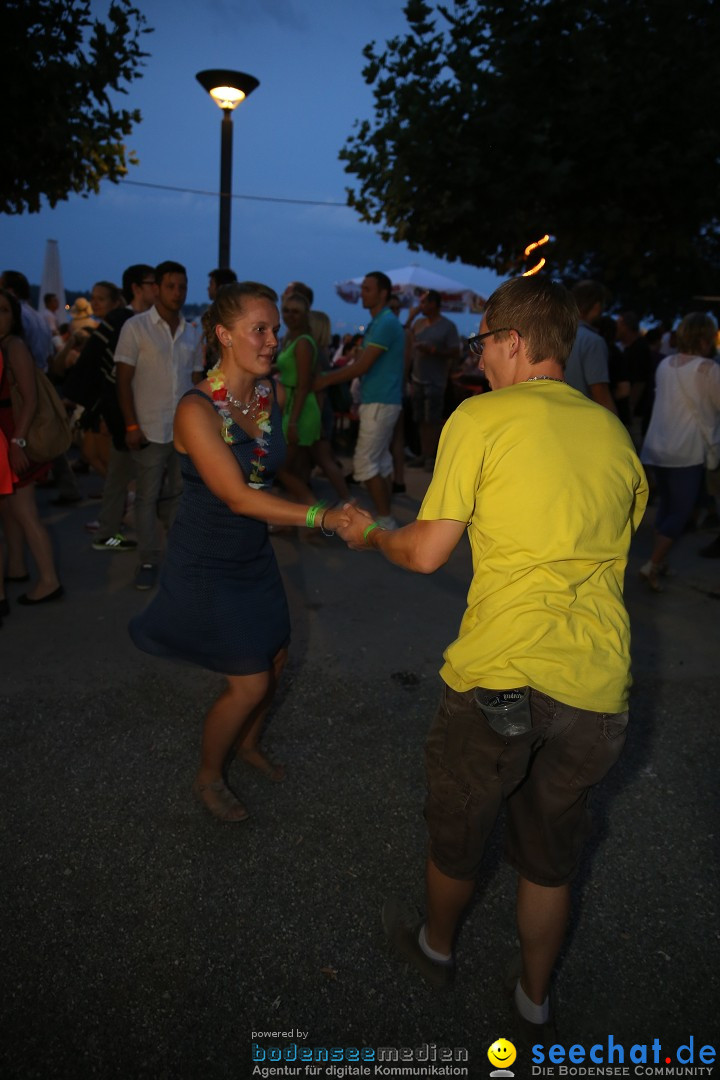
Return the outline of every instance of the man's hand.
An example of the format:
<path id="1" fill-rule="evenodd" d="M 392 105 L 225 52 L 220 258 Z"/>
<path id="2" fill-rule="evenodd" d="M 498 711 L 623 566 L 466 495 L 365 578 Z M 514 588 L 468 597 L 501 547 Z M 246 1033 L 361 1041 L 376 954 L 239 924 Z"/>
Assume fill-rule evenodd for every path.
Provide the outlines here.
<path id="1" fill-rule="evenodd" d="M 137 430 L 127 431 L 125 437 L 127 446 L 129 450 L 138 450 L 144 447 L 148 442 L 148 438 L 139 426 Z"/>
<path id="2" fill-rule="evenodd" d="M 343 505 L 343 511 L 346 515 L 346 522 L 340 524 L 336 527 L 336 531 L 352 550 L 368 550 L 368 546 L 365 540 L 364 531 L 375 519 L 367 512 L 349 503 Z"/>

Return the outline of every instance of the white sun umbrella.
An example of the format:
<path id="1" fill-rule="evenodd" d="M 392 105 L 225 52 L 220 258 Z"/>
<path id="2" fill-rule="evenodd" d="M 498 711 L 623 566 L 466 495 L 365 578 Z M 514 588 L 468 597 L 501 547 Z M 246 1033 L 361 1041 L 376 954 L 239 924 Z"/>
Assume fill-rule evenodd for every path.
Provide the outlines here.
<path id="1" fill-rule="evenodd" d="M 43 311 L 43 297 L 48 293 L 53 293 L 57 296 L 60 306 L 60 312 L 64 311 L 66 304 L 66 300 L 60 260 L 59 248 L 56 240 L 49 239 L 46 243 L 46 247 L 43 272 L 41 280 L 38 302 L 38 310 Z M 64 321 L 64 317 L 60 317 L 59 322 Z"/>
<path id="2" fill-rule="evenodd" d="M 441 309 L 452 312 L 479 312 L 484 308 L 485 299 L 465 284 L 413 264 L 399 269 L 384 271 L 391 280 L 393 287 L 393 294 L 398 296 L 402 307 L 411 307 L 428 289 L 434 289 L 441 295 Z M 335 284 L 336 291 L 341 298 L 350 303 L 357 303 L 360 297 L 360 288 L 364 275 Z"/>

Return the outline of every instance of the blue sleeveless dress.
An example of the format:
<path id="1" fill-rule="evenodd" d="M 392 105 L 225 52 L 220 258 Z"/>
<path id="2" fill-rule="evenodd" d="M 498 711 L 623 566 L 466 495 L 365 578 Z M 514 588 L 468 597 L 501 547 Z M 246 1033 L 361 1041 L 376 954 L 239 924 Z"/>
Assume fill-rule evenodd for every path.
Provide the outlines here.
<path id="1" fill-rule="evenodd" d="M 166 556 L 160 575 L 158 592 L 146 609 L 132 620 L 128 629 L 137 648 L 155 655 L 188 661 L 227 675 L 248 675 L 271 669 L 274 656 L 290 641 L 290 625 L 287 598 L 265 522 L 234 513 L 207 488 L 188 455 L 180 454 L 184 489 L 176 517 L 169 534 Z M 273 397 L 265 467 L 264 488 L 269 489 L 276 471 L 284 464 L 285 452 L 281 410 Z M 247 480 L 256 441 L 234 423 L 229 431 L 236 442 L 230 447 Z M 211 399 L 195 388 L 187 392 Z"/>

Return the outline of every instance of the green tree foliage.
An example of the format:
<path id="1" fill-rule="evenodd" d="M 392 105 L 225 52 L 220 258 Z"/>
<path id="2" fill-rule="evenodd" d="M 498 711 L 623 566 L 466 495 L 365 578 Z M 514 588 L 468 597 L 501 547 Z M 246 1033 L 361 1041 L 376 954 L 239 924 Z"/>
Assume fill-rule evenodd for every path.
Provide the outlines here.
<path id="1" fill-rule="evenodd" d="M 364 220 L 381 226 L 381 235 L 435 255 L 512 274 L 528 268 L 522 257 L 525 246 L 548 232 L 556 240 L 542 249 L 552 270 L 569 278 L 597 275 L 612 289 L 618 302 L 658 313 L 697 293 L 720 292 L 720 245 L 718 233 L 720 161 L 720 4 L 714 0 L 635 0 L 628 4 L 612 0 L 460 0 L 435 7 L 421 0 L 409 0 L 404 10 L 409 30 L 377 51 L 374 42 L 365 48 L 365 81 L 374 88 L 375 117 L 357 124 L 340 156 L 359 183 L 347 196 Z"/>
<path id="2" fill-rule="evenodd" d="M 140 118 L 140 111 L 116 108 L 109 92 L 125 93 L 125 84 L 138 77 L 144 54 L 140 48 L 141 34 L 146 33 L 144 15 L 127 0 L 112 0 L 106 19 L 91 18 L 91 0 L 5 0 L 0 6 L 0 39 L 3 43 L 2 58 L 3 108 L 2 169 L 0 173 L 0 211 L 8 213 L 38 212 L 43 195 L 52 207 L 72 193 L 98 192 L 101 180 L 119 181 L 135 158 L 127 153 L 124 141 Z"/>

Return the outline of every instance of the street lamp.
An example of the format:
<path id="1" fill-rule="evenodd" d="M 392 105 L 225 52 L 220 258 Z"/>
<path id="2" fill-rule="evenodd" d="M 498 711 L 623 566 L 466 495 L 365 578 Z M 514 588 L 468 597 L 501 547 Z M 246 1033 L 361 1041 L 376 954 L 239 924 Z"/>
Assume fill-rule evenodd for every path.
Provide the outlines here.
<path id="1" fill-rule="evenodd" d="M 202 71 L 196 75 L 196 79 L 223 111 L 221 134 L 220 203 L 219 234 L 219 251 L 218 268 L 228 268 L 230 263 L 231 194 L 232 178 L 232 112 L 259 84 L 259 80 L 252 76 L 241 72 L 217 69 Z"/>

